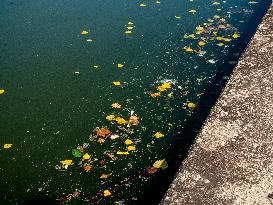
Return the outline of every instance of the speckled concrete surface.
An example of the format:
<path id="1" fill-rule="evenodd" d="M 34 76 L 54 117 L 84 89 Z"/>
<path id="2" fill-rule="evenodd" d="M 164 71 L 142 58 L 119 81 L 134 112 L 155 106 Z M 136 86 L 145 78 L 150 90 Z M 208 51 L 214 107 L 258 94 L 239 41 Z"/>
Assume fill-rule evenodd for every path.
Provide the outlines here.
<path id="1" fill-rule="evenodd" d="M 231 78 L 212 111 L 188 156 L 181 166 L 165 197 L 162 201 L 161 205 L 196 205 L 211 204 L 219 205 L 223 204 L 272 205 L 273 201 L 266 196 L 273 191 L 273 97 L 273 6 L 272 4 L 256 33 L 241 59 Z"/>

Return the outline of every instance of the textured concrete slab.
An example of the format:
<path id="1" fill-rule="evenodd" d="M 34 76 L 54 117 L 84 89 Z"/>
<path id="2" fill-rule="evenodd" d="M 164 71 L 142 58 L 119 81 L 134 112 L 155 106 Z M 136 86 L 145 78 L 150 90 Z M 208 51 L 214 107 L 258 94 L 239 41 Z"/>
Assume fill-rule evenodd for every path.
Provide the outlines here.
<path id="1" fill-rule="evenodd" d="M 247 204 L 272 205 L 273 201 L 267 197 L 269 193 L 273 191 L 273 91 L 273 6 L 272 4 L 256 33 L 242 57 L 231 78 L 212 111 L 187 158 L 183 163 L 161 204 L 164 205 L 187 205 L 192 204 L 196 205 L 209 204 Z"/>

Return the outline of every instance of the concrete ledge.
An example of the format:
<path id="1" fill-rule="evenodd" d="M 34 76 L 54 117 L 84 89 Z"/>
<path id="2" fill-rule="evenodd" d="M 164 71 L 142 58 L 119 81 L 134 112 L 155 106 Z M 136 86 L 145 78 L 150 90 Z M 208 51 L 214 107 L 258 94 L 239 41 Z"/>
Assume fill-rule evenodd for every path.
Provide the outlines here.
<path id="1" fill-rule="evenodd" d="M 256 33 L 238 64 L 231 78 L 212 111 L 187 158 L 185 159 L 178 172 L 165 197 L 162 201 L 161 205 L 185 205 L 194 204 L 198 205 L 207 204 L 247 204 L 272 205 L 273 203 L 267 196 L 273 189 L 273 103 L 273 6 L 272 4 Z"/>

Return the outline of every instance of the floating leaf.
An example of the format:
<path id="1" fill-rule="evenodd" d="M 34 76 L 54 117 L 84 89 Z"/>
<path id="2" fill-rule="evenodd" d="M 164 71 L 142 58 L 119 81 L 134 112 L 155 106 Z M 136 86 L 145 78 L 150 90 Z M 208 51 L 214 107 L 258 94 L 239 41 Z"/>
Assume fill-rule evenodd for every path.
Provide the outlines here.
<path id="1" fill-rule="evenodd" d="M 192 109 L 196 108 L 197 105 L 196 104 L 192 102 L 188 102 L 187 105 L 187 107 Z"/>
<path id="2" fill-rule="evenodd" d="M 162 3 L 159 1 L 154 2 L 157 4 L 158 4 Z"/>
<path id="3" fill-rule="evenodd" d="M 132 31 L 130 30 L 128 30 L 123 33 L 127 34 L 132 34 Z"/>
<path id="4" fill-rule="evenodd" d="M 111 196 L 112 195 L 110 191 L 108 190 L 104 190 L 104 191 L 103 193 L 104 197 Z"/>
<path id="5" fill-rule="evenodd" d="M 128 155 L 130 153 L 128 152 L 117 151 L 117 154 L 120 155 Z"/>
<path id="6" fill-rule="evenodd" d="M 92 170 L 94 168 L 90 165 L 85 165 L 84 164 L 83 169 L 88 172 Z"/>
<path id="7" fill-rule="evenodd" d="M 115 120 L 115 115 L 109 115 L 107 117 L 106 115 L 106 119 L 109 121 L 111 121 Z"/>
<path id="8" fill-rule="evenodd" d="M 128 25 L 133 25 L 133 22 L 128 22 Z"/>
<path id="9" fill-rule="evenodd" d="M 220 2 L 213 2 L 213 5 L 220 5 Z"/>
<path id="10" fill-rule="evenodd" d="M 136 147 L 134 146 L 128 146 L 127 149 L 129 151 L 135 151 L 136 149 Z"/>
<path id="11" fill-rule="evenodd" d="M 109 174 L 103 174 L 99 177 L 102 179 L 107 179 L 109 176 Z"/>
<path id="12" fill-rule="evenodd" d="M 237 33 L 235 33 L 231 36 L 235 39 L 236 39 L 240 37 L 241 36 Z"/>
<path id="13" fill-rule="evenodd" d="M 125 28 L 129 29 L 127 30 L 131 30 L 135 27 L 129 26 Z"/>
<path id="14" fill-rule="evenodd" d="M 3 148 L 8 149 L 12 147 L 12 144 L 5 144 L 4 143 Z"/>
<path id="15" fill-rule="evenodd" d="M 83 156 L 84 161 L 85 160 L 89 160 L 90 159 L 90 155 L 87 153 L 86 152 Z"/>
<path id="16" fill-rule="evenodd" d="M 115 119 L 118 124 L 123 124 L 121 125 L 127 124 L 127 122 L 124 118 L 118 117 Z"/>
<path id="17" fill-rule="evenodd" d="M 118 103 L 114 103 L 110 106 L 112 106 L 112 108 L 117 108 L 117 109 L 121 108 L 121 105 Z"/>
<path id="18" fill-rule="evenodd" d="M 0 89 L 0 94 L 2 94 L 6 91 L 4 89 Z"/>
<path id="19" fill-rule="evenodd" d="M 221 25 L 218 26 L 218 28 L 222 29 L 226 29 L 226 26 L 221 24 Z"/>
<path id="20" fill-rule="evenodd" d="M 126 145 L 130 145 L 133 144 L 133 141 L 129 139 L 125 140 L 124 144 Z"/>
<path id="21" fill-rule="evenodd" d="M 124 66 L 125 65 L 118 63 L 120 64 L 117 64 L 118 69 L 119 68 L 123 68 Z"/>
<path id="22" fill-rule="evenodd" d="M 151 93 L 150 96 L 154 98 L 157 97 L 158 97 L 162 94 L 159 92 L 155 93 Z"/>
<path id="23" fill-rule="evenodd" d="M 112 135 L 111 134 L 110 139 L 114 140 L 120 137 L 119 135 L 115 134 L 116 135 Z"/>
<path id="24" fill-rule="evenodd" d="M 96 135 L 101 137 L 105 137 L 107 135 L 111 133 L 111 131 L 105 128 L 97 128 L 96 131 Z"/>
<path id="25" fill-rule="evenodd" d="M 201 42 L 198 42 L 199 47 L 200 46 L 204 46 L 206 43 L 203 41 L 199 41 Z"/>
<path id="26" fill-rule="evenodd" d="M 117 81 L 116 81 L 112 83 L 116 86 L 121 86 L 121 82 Z"/>
<path id="27" fill-rule="evenodd" d="M 78 157 L 78 158 L 82 157 L 82 153 L 78 150 L 76 149 L 72 149 L 72 154 L 74 157 Z"/>
<path id="28" fill-rule="evenodd" d="M 170 89 L 171 88 L 171 84 L 166 82 L 165 82 L 160 86 L 165 89 Z"/>
<path id="29" fill-rule="evenodd" d="M 221 17 L 218 15 L 215 15 L 212 17 L 217 19 Z"/>
<path id="30" fill-rule="evenodd" d="M 188 11 L 191 13 L 196 13 L 197 11 L 193 9 Z"/>
<path id="31" fill-rule="evenodd" d="M 164 169 L 168 168 L 168 164 L 165 159 L 161 160 L 157 160 L 153 165 L 153 167 L 158 168 L 156 169 L 160 169 L 160 168 L 164 170 Z"/>
<path id="32" fill-rule="evenodd" d="M 99 66 L 97 65 L 92 66 L 95 68 L 99 68 Z"/>
<path id="33" fill-rule="evenodd" d="M 96 141 L 101 144 L 105 142 L 105 140 L 106 139 L 100 138 Z"/>
<path id="34" fill-rule="evenodd" d="M 166 89 L 161 86 L 158 86 L 157 89 L 159 92 L 162 92 L 166 90 Z"/>
<path id="35" fill-rule="evenodd" d="M 219 46 L 221 46 L 219 47 L 226 45 L 223 43 L 219 43 L 215 45 Z"/>
<path id="36" fill-rule="evenodd" d="M 197 29 L 195 30 L 200 31 L 204 31 L 204 27 L 199 26 L 195 28 Z"/>
<path id="37" fill-rule="evenodd" d="M 257 4 L 259 2 L 253 1 L 249 1 L 249 4 Z"/>
<path id="38" fill-rule="evenodd" d="M 88 42 L 92 42 L 94 40 L 90 39 L 85 40 Z"/>
<path id="39" fill-rule="evenodd" d="M 154 137 L 158 139 L 159 138 L 165 137 L 163 136 L 165 135 L 160 132 L 156 132 L 154 135 Z"/>
<path id="40" fill-rule="evenodd" d="M 147 5 L 143 3 L 139 4 L 140 7 L 146 7 Z"/>
<path id="41" fill-rule="evenodd" d="M 181 19 L 181 16 L 175 16 L 176 19 Z"/>
<path id="42" fill-rule="evenodd" d="M 82 30 L 80 34 L 82 35 L 86 35 L 90 33 L 89 32 L 85 30 L 84 30 L 83 31 Z"/>
<path id="43" fill-rule="evenodd" d="M 186 47 L 184 48 L 186 52 L 193 52 L 193 49 L 190 47 Z"/>
<path id="44" fill-rule="evenodd" d="M 149 174 L 154 174 L 157 170 L 157 168 L 153 167 L 149 167 L 148 166 L 147 171 Z"/>
<path id="45" fill-rule="evenodd" d="M 129 122 L 131 125 L 138 125 L 139 123 L 138 117 L 133 115 L 131 117 L 130 115 Z"/>
<path id="46" fill-rule="evenodd" d="M 72 160 L 64 160 L 59 162 L 64 166 L 66 165 L 69 166 L 72 164 Z"/>

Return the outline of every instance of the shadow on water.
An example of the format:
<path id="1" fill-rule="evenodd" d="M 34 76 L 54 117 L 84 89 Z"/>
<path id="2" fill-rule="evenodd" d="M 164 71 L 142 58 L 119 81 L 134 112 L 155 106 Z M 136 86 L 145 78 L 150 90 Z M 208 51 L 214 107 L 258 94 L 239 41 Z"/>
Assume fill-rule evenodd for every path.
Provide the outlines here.
<path id="1" fill-rule="evenodd" d="M 191 147 L 195 140 L 197 135 L 201 129 L 213 106 L 220 95 L 229 77 L 233 71 L 239 59 L 243 53 L 255 32 L 262 19 L 272 2 L 271 0 L 264 0 L 257 8 L 248 22 L 240 38 L 237 42 L 234 48 L 230 50 L 228 57 L 224 61 L 222 68 L 212 80 L 211 84 L 206 90 L 196 109 L 182 130 L 178 130 L 179 135 L 176 136 L 170 151 L 166 159 L 169 163 L 169 167 L 166 171 L 159 173 L 152 181 L 150 185 L 146 188 L 142 198 L 138 200 L 138 204 L 148 204 L 150 205 L 155 204 L 160 204 L 165 194 L 182 162 L 186 157 Z M 230 62 L 237 62 L 234 64 L 230 64 Z"/>
<path id="2" fill-rule="evenodd" d="M 50 198 L 44 195 L 38 195 L 24 203 L 24 205 L 56 205 L 58 204 L 56 200 Z"/>

